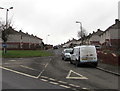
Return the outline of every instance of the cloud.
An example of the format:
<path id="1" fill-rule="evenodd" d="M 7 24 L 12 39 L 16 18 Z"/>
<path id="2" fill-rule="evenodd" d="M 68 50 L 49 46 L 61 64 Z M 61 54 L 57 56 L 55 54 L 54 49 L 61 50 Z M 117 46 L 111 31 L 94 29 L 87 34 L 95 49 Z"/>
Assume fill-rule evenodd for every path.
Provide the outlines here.
<path id="1" fill-rule="evenodd" d="M 48 38 L 50 38 L 48 41 L 52 44 L 60 44 L 62 41 L 62 43 L 68 40 L 68 39 L 72 39 L 72 37 L 77 38 L 77 33 L 80 29 L 80 25 L 75 23 L 77 21 L 81 21 L 83 26 L 87 31 L 88 32 L 96 31 L 99 27 L 100 28 L 104 30 L 108 27 L 114 23 L 114 18 L 115 20 L 118 16 L 117 9 L 118 0 L 1 0 L 0 2 L 0 6 L 6 7 L 7 8 L 12 6 L 15 8 L 9 12 L 9 18 L 13 16 L 14 26 L 15 28 L 19 30 L 21 29 L 25 32 L 36 35 L 39 37 L 41 37 L 46 43 L 46 37 L 48 34 L 52 35 Z M 1 11 L 0 9 L 0 11 L 2 14 L 0 18 L 5 19 L 5 11 Z"/>

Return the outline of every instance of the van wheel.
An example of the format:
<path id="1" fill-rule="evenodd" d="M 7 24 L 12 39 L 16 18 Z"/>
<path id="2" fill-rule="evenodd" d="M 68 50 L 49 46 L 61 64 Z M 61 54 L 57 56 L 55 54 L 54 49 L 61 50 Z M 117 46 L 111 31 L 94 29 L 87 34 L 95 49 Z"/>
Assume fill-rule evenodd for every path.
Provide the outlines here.
<path id="1" fill-rule="evenodd" d="M 97 62 L 92 65 L 96 68 L 98 64 Z"/>
<path id="2" fill-rule="evenodd" d="M 76 67 L 79 67 L 79 61 L 76 60 L 76 64 L 75 62 Z"/>
<path id="3" fill-rule="evenodd" d="M 70 60 L 70 64 L 73 64 L 72 60 Z"/>

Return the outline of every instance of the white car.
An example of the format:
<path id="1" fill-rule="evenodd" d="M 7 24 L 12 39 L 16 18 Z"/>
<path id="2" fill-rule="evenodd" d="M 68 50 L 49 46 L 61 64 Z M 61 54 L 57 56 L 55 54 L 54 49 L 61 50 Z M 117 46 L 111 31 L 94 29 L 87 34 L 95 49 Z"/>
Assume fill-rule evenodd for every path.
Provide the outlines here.
<path id="1" fill-rule="evenodd" d="M 92 64 L 96 67 L 98 62 L 97 59 L 97 55 L 95 46 L 89 45 L 84 45 L 82 46 L 77 46 L 73 48 L 73 52 L 71 52 L 71 58 L 70 63 L 76 64 L 76 66 L 79 66 L 79 64 L 91 63 Z"/>
<path id="2" fill-rule="evenodd" d="M 71 53 L 73 49 L 71 48 L 67 48 L 63 50 L 62 53 L 62 60 L 70 60 L 71 58 L 71 56 L 70 51 Z"/>

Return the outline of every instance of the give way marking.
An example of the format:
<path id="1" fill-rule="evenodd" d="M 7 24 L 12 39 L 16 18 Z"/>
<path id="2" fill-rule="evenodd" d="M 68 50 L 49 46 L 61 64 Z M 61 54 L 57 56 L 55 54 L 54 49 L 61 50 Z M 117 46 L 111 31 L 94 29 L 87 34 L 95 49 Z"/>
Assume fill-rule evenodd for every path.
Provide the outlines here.
<path id="1" fill-rule="evenodd" d="M 66 78 L 67 79 L 88 79 L 88 78 L 72 70 L 70 70 Z M 77 76 L 71 76 L 72 74 L 75 75 Z"/>

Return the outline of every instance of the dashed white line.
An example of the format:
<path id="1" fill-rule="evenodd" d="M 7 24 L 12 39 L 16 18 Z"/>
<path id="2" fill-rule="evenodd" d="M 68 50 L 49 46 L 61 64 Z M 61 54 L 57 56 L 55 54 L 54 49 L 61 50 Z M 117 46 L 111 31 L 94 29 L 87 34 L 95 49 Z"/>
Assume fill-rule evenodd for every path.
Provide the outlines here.
<path id="1" fill-rule="evenodd" d="M 58 84 L 60 83 L 53 82 L 49 82 L 49 83 L 57 85 Z"/>
<path id="2" fill-rule="evenodd" d="M 43 79 L 39 79 L 43 81 L 49 81 L 44 79 Z"/>
<path id="3" fill-rule="evenodd" d="M 62 81 L 58 81 L 58 82 L 67 84 L 67 82 Z"/>
<path id="4" fill-rule="evenodd" d="M 81 88 L 84 89 L 89 89 L 87 88 Z"/>
<path id="5" fill-rule="evenodd" d="M 50 80 L 57 81 L 55 79 L 51 78 L 48 79 Z"/>
<path id="6" fill-rule="evenodd" d="M 43 76 L 40 77 L 47 78 L 49 77 Z"/>
<path id="7" fill-rule="evenodd" d="M 71 88 L 71 87 L 63 85 L 58 85 L 65 88 Z"/>
<path id="8" fill-rule="evenodd" d="M 81 87 L 80 86 L 72 84 L 68 84 L 71 86 L 77 87 Z"/>

